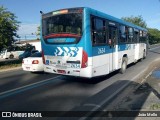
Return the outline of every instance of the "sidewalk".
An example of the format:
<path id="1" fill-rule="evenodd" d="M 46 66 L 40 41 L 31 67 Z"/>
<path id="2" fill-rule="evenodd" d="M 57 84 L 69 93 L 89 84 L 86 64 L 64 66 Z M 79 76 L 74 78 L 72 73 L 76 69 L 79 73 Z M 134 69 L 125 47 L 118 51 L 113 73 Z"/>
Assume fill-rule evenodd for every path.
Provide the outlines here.
<path id="1" fill-rule="evenodd" d="M 145 92 L 148 92 L 149 94 L 140 111 L 150 111 L 154 112 L 155 111 L 159 111 L 160 113 L 160 66 L 159 68 L 152 72 L 152 73 L 146 80 L 143 84 L 142 83 L 141 89 L 145 89 Z M 134 120 L 159 120 L 160 118 L 160 116 L 156 117 L 138 117 Z"/>
<path id="2" fill-rule="evenodd" d="M 133 114 L 132 111 L 134 112 L 134 111 L 138 113 L 137 115 L 134 115 L 134 117 L 117 117 L 112 117 L 113 120 L 154 120 L 158 120 L 160 119 L 160 77 L 159 79 L 160 73 L 160 60 L 159 56 L 156 60 L 155 58 L 152 63 L 150 62 L 146 62 L 146 65 L 148 66 L 144 66 L 137 70 L 135 77 L 136 77 L 124 90 L 115 96 L 115 97 L 105 108 L 104 106 L 104 110 L 113 111 L 122 111 L 126 112 L 129 111 L 132 112 L 128 114 Z M 158 111 L 158 115 L 159 117 L 142 117 L 144 116 L 138 117 L 138 114 L 144 113 L 147 112 L 154 113 L 152 112 Z M 156 69 L 159 70 L 158 75 L 154 72 Z M 138 76 L 138 71 L 141 74 L 139 75 Z M 126 74 L 129 76 L 130 76 L 130 74 Z M 154 59 L 152 58 L 147 58 L 150 59 Z M 153 76 L 152 74 L 153 72 Z"/>

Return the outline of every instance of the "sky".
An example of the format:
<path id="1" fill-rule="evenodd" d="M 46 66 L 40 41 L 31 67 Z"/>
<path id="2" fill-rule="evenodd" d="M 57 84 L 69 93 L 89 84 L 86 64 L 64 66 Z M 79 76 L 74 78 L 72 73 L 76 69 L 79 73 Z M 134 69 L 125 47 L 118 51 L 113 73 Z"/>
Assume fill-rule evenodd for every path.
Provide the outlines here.
<path id="1" fill-rule="evenodd" d="M 18 32 L 17 32 L 20 36 L 31 35 L 32 33 L 35 34 L 37 30 L 37 28 L 40 24 L 40 19 L 41 19 L 40 15 L 40 11 L 42 11 L 45 13 L 56 10 L 65 8 L 80 7 L 89 7 L 95 9 L 113 16 L 118 18 L 125 17 L 136 16 L 141 15 L 146 22 L 147 23 L 147 27 L 159 29 L 160 31 L 160 0 L 0 0 L 0 6 L 2 6 L 6 8 L 17 16 L 17 20 L 21 22 Z"/>

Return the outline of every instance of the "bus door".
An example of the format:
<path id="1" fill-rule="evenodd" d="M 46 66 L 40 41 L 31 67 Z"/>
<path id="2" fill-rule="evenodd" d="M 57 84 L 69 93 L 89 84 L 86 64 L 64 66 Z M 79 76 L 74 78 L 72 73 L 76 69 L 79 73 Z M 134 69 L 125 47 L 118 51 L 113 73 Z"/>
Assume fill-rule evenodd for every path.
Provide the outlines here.
<path id="1" fill-rule="evenodd" d="M 140 51 L 139 38 L 139 30 L 135 29 L 134 30 L 134 34 L 135 48 L 135 60 L 136 62 L 139 58 Z"/>
<path id="2" fill-rule="evenodd" d="M 109 70 L 110 72 L 115 70 L 116 68 L 116 50 L 117 36 L 117 27 L 115 26 L 109 26 L 109 32 L 108 39 L 109 37 L 108 41 L 110 53 L 109 56 Z"/>

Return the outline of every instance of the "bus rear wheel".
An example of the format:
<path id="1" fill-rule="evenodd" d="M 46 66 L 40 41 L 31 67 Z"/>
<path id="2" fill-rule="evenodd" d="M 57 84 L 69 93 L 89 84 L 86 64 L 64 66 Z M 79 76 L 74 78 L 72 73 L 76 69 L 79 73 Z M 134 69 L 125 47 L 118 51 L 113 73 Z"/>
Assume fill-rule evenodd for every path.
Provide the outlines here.
<path id="1" fill-rule="evenodd" d="M 123 57 L 122 62 L 121 69 L 120 67 L 120 72 L 121 74 L 125 73 L 127 66 L 127 58 L 125 57 Z"/>

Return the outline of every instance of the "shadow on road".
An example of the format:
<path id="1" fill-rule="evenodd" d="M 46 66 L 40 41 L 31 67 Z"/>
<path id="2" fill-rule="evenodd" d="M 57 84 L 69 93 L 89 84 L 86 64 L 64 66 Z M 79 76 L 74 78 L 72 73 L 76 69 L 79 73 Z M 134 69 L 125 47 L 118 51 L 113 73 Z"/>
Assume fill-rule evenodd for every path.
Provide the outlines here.
<path id="1" fill-rule="evenodd" d="M 113 72 L 108 75 L 101 76 L 92 78 L 84 78 L 69 76 L 63 76 L 63 80 L 69 81 L 72 82 L 77 82 L 87 84 L 96 84 L 104 81 L 112 77 L 117 74 L 119 74 L 119 71 L 115 71 Z"/>
<path id="2" fill-rule="evenodd" d="M 114 71 L 109 74 L 105 75 L 92 78 L 84 78 L 69 76 L 63 76 L 63 80 L 64 80 L 72 82 L 77 82 L 87 84 L 97 84 L 106 80 L 106 81 L 110 78 L 116 75 L 117 74 L 122 74 L 118 72 L 120 71 L 119 70 L 115 70 L 117 71 Z M 128 65 L 127 68 L 129 68 L 135 65 L 137 63 L 132 63 Z"/>
<path id="3" fill-rule="evenodd" d="M 63 120 L 76 120 L 81 118 L 86 117 L 86 118 L 82 120 L 105 120 L 106 118 L 116 120 L 126 120 L 130 119 L 133 120 L 139 115 L 143 106 L 151 92 L 153 92 L 160 100 L 160 94 L 152 87 L 147 83 L 145 83 L 141 85 L 135 82 L 131 82 L 128 80 L 122 80 L 117 82 L 102 90 L 96 94 L 90 97 L 79 105 L 79 106 L 74 107 L 72 110 L 67 113 L 62 115 L 63 116 Z M 123 107 L 117 108 L 115 107 L 118 107 L 113 105 L 117 105 L 116 104 L 115 100 L 120 100 L 123 95 L 126 94 L 126 91 L 130 90 L 131 87 L 133 89 L 138 86 L 137 90 L 136 88 L 132 96 L 133 97 L 124 99 L 123 103 L 121 103 Z M 115 92 L 121 88 L 122 88 L 121 91 L 117 92 L 119 94 L 115 94 Z M 66 117 L 68 116 L 77 117 L 75 118 L 69 118 L 69 117 L 64 119 L 64 117 Z M 123 87 L 126 83 L 127 85 L 129 81 L 130 82 L 128 86 L 127 87 Z M 62 118 L 58 118 L 58 120 L 62 120 Z M 150 111 L 146 111 L 146 113 L 148 112 Z M 116 108 L 111 108 L 114 107 Z"/>

